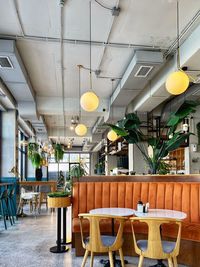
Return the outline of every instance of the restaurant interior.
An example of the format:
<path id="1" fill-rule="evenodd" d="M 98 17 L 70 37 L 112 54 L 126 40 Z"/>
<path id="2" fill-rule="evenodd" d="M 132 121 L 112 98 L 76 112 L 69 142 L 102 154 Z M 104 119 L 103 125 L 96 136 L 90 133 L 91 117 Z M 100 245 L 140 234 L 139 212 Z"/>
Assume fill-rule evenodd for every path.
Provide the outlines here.
<path id="1" fill-rule="evenodd" d="M 0 267 L 79 267 L 125 267 L 178 267 L 200 267 L 200 0 L 10 0 L 0 0 Z"/>

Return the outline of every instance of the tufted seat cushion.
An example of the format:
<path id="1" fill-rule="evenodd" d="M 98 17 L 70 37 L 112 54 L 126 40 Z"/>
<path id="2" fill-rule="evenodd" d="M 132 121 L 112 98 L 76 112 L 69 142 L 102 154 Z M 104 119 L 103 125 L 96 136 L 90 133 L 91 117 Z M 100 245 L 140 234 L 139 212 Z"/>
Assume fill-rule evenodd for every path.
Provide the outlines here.
<path id="1" fill-rule="evenodd" d="M 101 239 L 102 243 L 105 247 L 109 247 L 113 245 L 115 241 L 116 237 L 117 236 L 113 236 L 101 235 Z M 89 237 L 85 238 L 84 242 L 85 244 L 89 243 Z"/>
<path id="2" fill-rule="evenodd" d="M 174 250 L 176 242 L 175 244 L 175 242 L 167 241 L 162 241 L 163 252 L 164 251 L 166 253 L 170 253 Z M 147 246 L 148 242 L 147 240 L 138 240 L 137 243 L 138 247 L 143 251 L 146 251 L 147 250 Z"/>

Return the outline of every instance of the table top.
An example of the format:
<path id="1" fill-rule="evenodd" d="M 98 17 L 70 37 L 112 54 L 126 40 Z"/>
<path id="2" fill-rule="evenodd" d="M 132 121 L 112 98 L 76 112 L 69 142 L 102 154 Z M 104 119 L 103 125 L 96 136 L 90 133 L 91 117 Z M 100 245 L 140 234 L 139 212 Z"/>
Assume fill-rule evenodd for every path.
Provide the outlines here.
<path id="1" fill-rule="evenodd" d="M 52 185 L 57 184 L 57 181 L 19 181 L 19 184 L 22 185 L 33 185 L 31 186 L 38 185 Z"/>
<path id="2" fill-rule="evenodd" d="M 149 209 L 149 212 L 147 213 L 139 212 L 135 211 L 135 216 L 139 217 L 156 218 L 158 217 L 159 218 L 177 219 L 182 220 L 186 218 L 187 216 L 187 214 L 183 212 L 174 210 L 160 209 Z"/>
<path id="3" fill-rule="evenodd" d="M 91 214 L 107 215 L 122 216 L 130 216 L 134 215 L 135 211 L 136 210 L 125 208 L 99 208 L 97 209 L 93 209 L 88 212 Z"/>

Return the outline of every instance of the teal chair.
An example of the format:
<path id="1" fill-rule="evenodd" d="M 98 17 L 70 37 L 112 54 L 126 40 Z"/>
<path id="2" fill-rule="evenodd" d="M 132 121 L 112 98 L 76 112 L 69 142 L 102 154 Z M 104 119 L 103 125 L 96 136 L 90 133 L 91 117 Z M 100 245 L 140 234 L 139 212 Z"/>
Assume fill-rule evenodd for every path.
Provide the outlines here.
<path id="1" fill-rule="evenodd" d="M 10 190 L 9 188 L 8 195 L 8 208 L 9 208 L 13 223 L 15 223 L 15 220 L 14 218 L 15 216 L 17 221 L 18 219 L 16 212 L 15 197 L 15 189 L 13 186 Z"/>
<path id="2" fill-rule="evenodd" d="M 11 216 L 11 212 L 9 208 L 8 201 L 8 190 L 5 190 L 1 193 L 0 198 L 0 211 L 2 216 L 4 220 L 4 224 L 6 231 L 7 229 L 6 219 L 7 215 L 10 221 L 11 225 L 13 225 L 12 220 L 10 214 Z"/>

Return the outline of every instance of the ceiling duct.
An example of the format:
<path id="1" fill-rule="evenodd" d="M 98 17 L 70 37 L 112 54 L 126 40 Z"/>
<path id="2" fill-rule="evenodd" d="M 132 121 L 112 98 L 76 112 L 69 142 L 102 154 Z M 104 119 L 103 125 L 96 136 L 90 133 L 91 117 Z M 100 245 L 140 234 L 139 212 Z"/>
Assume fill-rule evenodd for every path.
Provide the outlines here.
<path id="1" fill-rule="evenodd" d="M 13 40 L 4 40 L 0 39 L 0 75 L 4 83 L 8 88 L 11 94 L 14 98 L 18 105 L 18 110 L 19 114 L 24 121 L 33 122 L 42 123 L 39 118 L 39 113 L 38 115 L 35 98 L 35 93 L 33 89 L 24 65 L 16 47 L 16 42 Z M 45 126 L 43 124 L 43 129 Z M 0 86 L 1 88 L 1 83 Z"/>
<path id="2" fill-rule="evenodd" d="M 111 97 L 111 105 L 118 106 L 127 106 L 141 91 L 158 71 L 161 67 L 163 63 L 163 56 L 162 52 L 152 51 L 136 51 L 120 82 Z"/>

